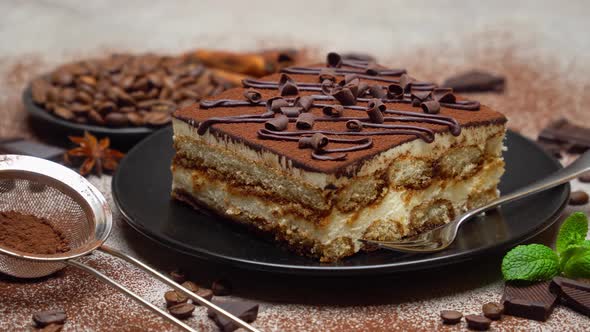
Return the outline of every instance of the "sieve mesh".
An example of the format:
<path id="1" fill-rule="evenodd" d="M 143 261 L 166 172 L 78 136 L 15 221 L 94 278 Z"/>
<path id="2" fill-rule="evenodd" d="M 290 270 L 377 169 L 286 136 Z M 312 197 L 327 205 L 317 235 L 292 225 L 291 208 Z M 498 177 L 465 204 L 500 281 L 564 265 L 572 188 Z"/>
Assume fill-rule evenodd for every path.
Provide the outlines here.
<path id="1" fill-rule="evenodd" d="M 5 247 L 0 247 L 5 253 L 0 255 L 0 272 L 20 278 L 33 278 L 45 276 L 55 272 L 65 267 L 65 260 L 85 254 L 99 246 L 106 237 L 110 228 L 110 218 L 107 225 L 96 225 L 95 214 L 107 208 L 105 203 L 100 205 L 92 200 L 96 195 L 96 189 L 84 179 L 72 171 L 54 163 L 45 165 L 48 161 L 37 161 L 34 167 L 49 166 L 47 174 L 13 170 L 2 170 L 0 159 L 0 212 L 7 212 L 12 211 L 36 216 L 48 220 L 54 228 L 60 231 L 66 239 L 70 248 L 68 252 L 51 255 L 24 253 Z M 58 174 L 51 174 L 51 168 L 56 168 Z M 97 239 L 97 229 L 100 234 Z M 105 218 L 101 218 L 102 224 Z"/>

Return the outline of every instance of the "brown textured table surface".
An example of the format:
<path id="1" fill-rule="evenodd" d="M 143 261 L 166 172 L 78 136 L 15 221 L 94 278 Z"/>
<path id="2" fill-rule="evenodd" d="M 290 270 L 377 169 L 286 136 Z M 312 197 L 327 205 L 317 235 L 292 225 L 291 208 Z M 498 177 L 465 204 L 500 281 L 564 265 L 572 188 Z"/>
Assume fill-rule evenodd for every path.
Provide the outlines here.
<path id="1" fill-rule="evenodd" d="M 335 2 L 313 2 L 320 11 L 303 10 L 312 3 L 282 6 L 269 2 L 250 10 L 249 15 L 238 14 L 250 4 L 240 2 L 231 7 L 194 2 L 170 1 L 145 8 L 142 2 L 109 2 L 83 4 L 73 1 L 1 2 L 0 45 L 0 137 L 33 136 L 20 102 L 20 92 L 29 79 L 61 62 L 123 50 L 172 52 L 198 47 L 221 47 L 237 49 L 251 49 L 257 46 L 282 46 L 309 47 L 321 53 L 328 50 L 364 50 L 376 54 L 382 63 L 396 67 L 406 67 L 413 76 L 439 82 L 446 76 L 466 69 L 479 68 L 506 75 L 508 84 L 504 94 L 477 94 L 470 96 L 507 114 L 510 127 L 532 138 L 549 121 L 563 116 L 590 127 L 589 95 L 590 47 L 583 32 L 590 28 L 584 14 L 589 7 L 584 2 L 552 3 L 497 1 L 484 11 L 471 2 L 431 3 L 399 1 L 376 1 L 371 9 L 360 10 L 351 3 L 339 4 L 338 17 L 327 24 L 321 14 L 335 7 Z M 226 278 L 234 285 L 235 295 L 219 299 L 246 298 L 261 303 L 259 316 L 254 325 L 265 331 L 367 331 L 464 329 L 465 325 L 450 327 L 440 325 L 439 310 L 454 309 L 467 313 L 479 313 L 483 303 L 500 299 L 503 284 L 499 269 L 500 257 L 489 257 L 460 265 L 398 275 L 355 278 L 305 278 L 240 271 L 178 254 L 147 240 L 130 228 L 115 210 L 115 227 L 108 244 L 121 249 L 164 271 L 179 267 L 190 271 L 193 280 L 206 286 L 214 279 Z M 62 308 L 70 315 L 64 331 L 152 331 L 175 330 L 173 326 L 85 273 L 67 267 L 56 275 L 42 280 L 22 281 L 0 275 L 0 331 L 30 330 L 32 313 L 41 310 Z M 168 288 L 127 264 L 96 253 L 87 261 L 158 305 L 163 306 L 162 295 Z M 560 306 L 546 323 L 508 317 L 493 325 L 493 330 L 573 330 L 590 329 L 590 319 Z M 217 328 L 206 316 L 204 308 L 198 308 L 188 324 L 203 331 L 213 331 Z M 113 207 L 109 176 L 89 178 L 105 195 Z M 549 244 L 554 242 L 556 226 L 532 241 Z M 590 214 L 590 205 L 575 208 L 567 207 L 565 214 L 579 209 Z M 573 190 L 590 187 L 573 180 Z M 567 16 L 567 22 L 551 23 Z"/>

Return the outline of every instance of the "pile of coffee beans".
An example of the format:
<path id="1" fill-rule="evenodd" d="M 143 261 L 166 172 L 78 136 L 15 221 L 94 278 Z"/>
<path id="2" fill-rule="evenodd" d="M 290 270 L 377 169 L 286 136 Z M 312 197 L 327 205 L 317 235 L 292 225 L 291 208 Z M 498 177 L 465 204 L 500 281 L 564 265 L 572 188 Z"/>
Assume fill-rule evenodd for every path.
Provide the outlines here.
<path id="1" fill-rule="evenodd" d="M 492 302 L 482 305 L 482 314 L 474 314 L 463 316 L 461 312 L 454 310 L 443 310 L 439 313 L 444 324 L 451 325 L 459 324 L 464 316 L 467 326 L 467 328 L 473 330 L 488 330 L 490 327 L 493 320 L 500 320 L 504 311 L 503 305 L 495 302 Z"/>
<path id="2" fill-rule="evenodd" d="M 31 87 L 32 97 L 35 103 L 59 118 L 78 123 L 112 127 L 153 126 L 157 127 L 165 125 L 171 121 L 171 112 L 180 107 L 195 103 L 202 98 L 217 94 L 233 85 L 216 77 L 205 67 L 194 59 L 150 54 L 139 55 L 115 54 L 105 59 L 89 60 L 65 64 L 48 74 L 33 81 Z"/>

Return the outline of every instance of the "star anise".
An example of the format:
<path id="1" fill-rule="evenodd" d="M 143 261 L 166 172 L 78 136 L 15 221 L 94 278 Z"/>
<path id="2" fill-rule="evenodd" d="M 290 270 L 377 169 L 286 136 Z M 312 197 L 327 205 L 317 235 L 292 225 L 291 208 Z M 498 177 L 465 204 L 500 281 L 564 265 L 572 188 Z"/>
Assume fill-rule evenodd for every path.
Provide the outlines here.
<path id="1" fill-rule="evenodd" d="M 83 137 L 79 137 L 69 136 L 68 138 L 74 143 L 78 144 L 78 147 L 68 150 L 64 156 L 64 160 L 71 165 L 71 157 L 75 157 L 76 159 L 83 158 L 83 161 L 78 172 L 82 175 L 86 175 L 93 171 L 98 175 L 101 176 L 104 170 L 112 171 L 116 169 L 118 162 L 124 155 L 123 153 L 117 150 L 109 148 L 110 143 L 110 139 L 106 137 L 99 140 L 94 136 L 86 131 Z"/>

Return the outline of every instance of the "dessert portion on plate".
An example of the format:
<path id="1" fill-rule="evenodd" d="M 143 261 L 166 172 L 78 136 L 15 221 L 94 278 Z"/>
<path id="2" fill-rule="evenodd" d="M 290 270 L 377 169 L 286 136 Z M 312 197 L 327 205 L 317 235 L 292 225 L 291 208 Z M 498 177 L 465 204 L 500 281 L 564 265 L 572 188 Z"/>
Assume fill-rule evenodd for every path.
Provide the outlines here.
<path id="1" fill-rule="evenodd" d="M 173 180 L 172 197 L 198 207 L 205 206 L 219 214 L 273 236 L 276 241 L 301 254 L 318 258 L 323 262 L 332 262 L 357 252 L 364 246 L 358 239 L 392 240 L 418 233 L 448 222 L 462 212 L 488 202 L 498 196 L 497 185 L 504 170 L 502 153 L 506 119 L 502 114 L 476 102 L 455 96 L 452 90 L 414 79 L 401 69 L 388 69 L 370 62 L 346 59 L 335 53 L 329 53 L 325 64 L 284 68 L 282 73 L 243 81 L 244 88 L 231 89 L 201 103 L 177 110 L 173 117 L 175 155 L 172 165 Z"/>

